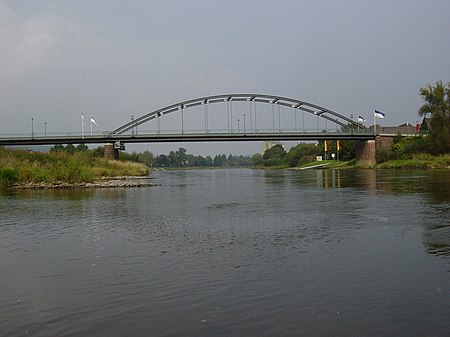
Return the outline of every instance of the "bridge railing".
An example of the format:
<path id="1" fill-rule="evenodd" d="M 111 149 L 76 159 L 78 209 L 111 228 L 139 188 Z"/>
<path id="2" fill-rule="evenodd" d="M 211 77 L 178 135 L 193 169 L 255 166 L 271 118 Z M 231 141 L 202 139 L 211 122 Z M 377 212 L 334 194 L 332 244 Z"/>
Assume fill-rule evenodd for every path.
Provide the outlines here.
<path id="1" fill-rule="evenodd" d="M 278 129 L 267 128 L 263 129 L 252 130 L 236 129 L 232 130 L 224 129 L 197 129 L 175 130 L 138 130 L 120 135 L 120 138 L 128 136 L 132 137 L 147 136 L 170 135 L 178 135 L 187 134 L 198 135 L 205 134 L 203 135 L 213 134 L 218 135 L 241 134 L 247 134 L 251 135 L 258 134 L 270 134 L 274 135 L 285 134 L 329 134 L 364 134 L 362 135 L 372 134 L 372 132 L 364 129 L 359 130 L 355 129 L 347 130 L 328 130 L 306 129 Z M 78 138 L 82 139 L 97 138 L 101 137 L 106 138 L 111 138 L 111 131 L 97 131 L 90 134 L 75 132 L 68 132 L 60 133 L 56 132 L 48 133 L 21 133 L 1 134 L 0 139 L 40 139 L 65 138 L 69 139 Z"/>
<path id="2" fill-rule="evenodd" d="M 235 130 L 221 129 L 186 129 L 182 131 L 180 130 L 140 130 L 134 133 L 135 136 L 142 134 L 148 135 L 169 134 L 178 134 L 176 135 L 184 134 L 258 134 L 262 133 L 267 134 L 314 134 L 320 133 L 329 134 L 347 134 L 351 133 L 360 134 L 373 134 L 372 132 L 365 130 L 357 130 L 355 129 L 350 131 L 348 130 L 328 130 L 306 129 L 299 130 L 297 129 L 283 129 L 279 130 L 267 129 L 247 130 L 239 129 L 241 130 L 233 129 Z M 126 134 L 131 135 L 131 132 Z"/>

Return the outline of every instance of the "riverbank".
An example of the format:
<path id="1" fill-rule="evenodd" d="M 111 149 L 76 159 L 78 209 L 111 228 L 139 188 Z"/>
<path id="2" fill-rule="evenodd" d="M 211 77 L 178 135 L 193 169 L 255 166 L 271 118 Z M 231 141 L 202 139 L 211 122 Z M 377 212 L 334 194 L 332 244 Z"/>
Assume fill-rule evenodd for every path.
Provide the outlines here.
<path id="1" fill-rule="evenodd" d="M 0 188 L 60 188 L 83 187 L 117 187 L 148 186 L 149 171 L 145 164 L 112 160 L 95 157 L 89 152 L 77 152 L 72 154 L 62 151 L 47 153 L 36 153 L 28 151 L 0 148 Z"/>
<path id="2" fill-rule="evenodd" d="M 31 182 L 11 185 L 11 189 L 17 189 L 21 190 L 26 189 L 54 189 L 91 188 L 131 188 L 140 187 L 157 186 L 157 184 L 152 182 L 152 178 L 148 176 L 144 177 L 132 176 L 123 176 L 119 177 L 106 177 L 99 181 L 87 182 L 73 183 L 57 181 L 59 182 Z"/>
<path id="3" fill-rule="evenodd" d="M 450 154 L 447 154 L 438 156 L 434 156 L 427 154 L 419 154 L 415 155 L 414 154 L 412 159 L 404 159 L 392 160 L 381 163 L 376 165 L 375 168 L 390 169 L 412 168 L 415 169 L 450 169 Z"/>
<path id="4" fill-rule="evenodd" d="M 344 168 L 355 167 L 355 160 L 349 161 L 325 160 L 327 161 L 316 161 L 304 164 L 304 165 L 296 167 L 292 167 L 288 169 L 296 170 L 315 169 L 321 169 L 340 168 Z"/>
<path id="5" fill-rule="evenodd" d="M 355 160 L 349 161 L 342 161 L 330 160 L 317 162 L 316 161 L 305 164 L 301 166 L 287 168 L 293 170 L 318 169 L 350 169 L 354 168 L 373 169 L 450 169 L 450 154 L 447 154 L 438 156 L 434 156 L 427 154 L 416 154 L 410 159 L 389 160 L 385 162 L 370 166 L 357 165 Z M 281 168 L 279 167 L 269 167 L 272 168 Z"/>

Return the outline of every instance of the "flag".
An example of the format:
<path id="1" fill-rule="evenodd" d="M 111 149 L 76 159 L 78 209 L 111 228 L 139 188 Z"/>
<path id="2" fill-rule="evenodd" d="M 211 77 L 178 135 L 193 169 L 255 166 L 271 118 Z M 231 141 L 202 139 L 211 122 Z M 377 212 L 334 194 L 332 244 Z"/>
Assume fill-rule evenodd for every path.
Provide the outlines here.
<path id="1" fill-rule="evenodd" d="M 358 116 L 358 123 L 362 123 L 366 121 L 362 116 Z"/>
<path id="2" fill-rule="evenodd" d="M 96 125 L 98 125 L 94 118 L 91 116 L 91 123 L 92 123 Z"/>
<path id="3" fill-rule="evenodd" d="M 340 140 L 337 140 L 337 151 L 340 151 Z"/>
<path id="4" fill-rule="evenodd" d="M 328 149 L 327 145 L 327 142 L 325 139 L 324 144 L 324 150 L 326 153 Z"/>
<path id="5" fill-rule="evenodd" d="M 374 112 L 374 116 L 377 118 L 384 118 L 385 116 L 386 115 L 382 112 L 375 110 Z"/>
<path id="6" fill-rule="evenodd" d="M 82 125 L 84 125 L 84 115 L 82 112 L 81 115 Z"/>

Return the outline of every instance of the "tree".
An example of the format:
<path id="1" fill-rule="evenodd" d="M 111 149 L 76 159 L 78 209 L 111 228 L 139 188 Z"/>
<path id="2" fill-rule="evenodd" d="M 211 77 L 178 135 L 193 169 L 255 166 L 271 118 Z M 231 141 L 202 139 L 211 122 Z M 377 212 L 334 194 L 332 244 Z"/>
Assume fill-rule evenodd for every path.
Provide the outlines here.
<path id="1" fill-rule="evenodd" d="M 263 156 L 259 153 L 255 153 L 252 157 L 251 159 L 252 165 L 257 166 L 259 166 L 264 164 Z"/>
<path id="2" fill-rule="evenodd" d="M 65 151 L 65 146 L 61 144 L 56 144 L 56 146 L 55 144 L 52 148 L 51 147 L 49 152 L 54 152 Z"/>
<path id="3" fill-rule="evenodd" d="M 79 152 L 85 152 L 89 150 L 88 146 L 85 144 L 80 144 L 76 146 L 76 151 Z"/>
<path id="4" fill-rule="evenodd" d="M 176 155 L 174 151 L 170 151 L 167 157 L 167 166 L 171 167 L 175 167 L 179 166 L 177 162 Z"/>
<path id="5" fill-rule="evenodd" d="M 263 155 L 264 163 L 267 166 L 272 166 L 281 165 L 283 162 L 284 157 L 286 156 L 286 152 L 281 144 L 278 144 L 265 151 Z"/>
<path id="6" fill-rule="evenodd" d="M 286 161 L 289 166 L 293 167 L 304 164 L 308 162 L 314 161 L 317 155 L 321 154 L 319 147 L 314 144 L 299 144 L 290 149 L 286 156 Z"/>
<path id="7" fill-rule="evenodd" d="M 419 92 L 425 102 L 418 111 L 419 116 L 426 116 L 427 114 L 431 114 L 430 134 L 430 152 L 435 154 L 450 153 L 450 83 L 448 83 L 446 87 L 440 80 L 433 88 L 430 83 L 426 88 L 421 88 Z"/>
<path id="8" fill-rule="evenodd" d="M 187 152 L 185 148 L 180 148 L 175 152 L 176 162 L 178 167 L 186 166 L 187 164 L 187 157 L 186 152 Z"/>
<path id="9" fill-rule="evenodd" d="M 351 160 L 355 158 L 356 154 L 356 148 L 358 141 L 350 140 L 341 140 L 340 142 L 340 146 L 339 159 L 342 160 Z"/>
<path id="10" fill-rule="evenodd" d="M 68 144 L 65 149 L 66 152 L 70 154 L 72 154 L 76 152 L 76 149 L 74 145 L 72 144 Z"/>
<path id="11" fill-rule="evenodd" d="M 154 156 L 150 151 L 146 150 L 138 155 L 138 161 L 141 162 L 150 167 L 154 165 L 155 164 L 155 160 Z"/>
<path id="12" fill-rule="evenodd" d="M 223 155 L 216 155 L 213 160 L 213 166 L 218 167 L 224 166 L 226 161 L 226 157 L 224 153 Z"/>
<path id="13" fill-rule="evenodd" d="M 102 146 L 100 146 L 91 150 L 91 154 L 92 156 L 98 158 L 96 157 L 100 158 L 104 157 L 104 147 Z"/>
<path id="14" fill-rule="evenodd" d="M 159 155 L 155 158 L 155 164 L 160 167 L 165 167 L 169 166 L 169 164 L 167 156 L 163 154 Z"/>

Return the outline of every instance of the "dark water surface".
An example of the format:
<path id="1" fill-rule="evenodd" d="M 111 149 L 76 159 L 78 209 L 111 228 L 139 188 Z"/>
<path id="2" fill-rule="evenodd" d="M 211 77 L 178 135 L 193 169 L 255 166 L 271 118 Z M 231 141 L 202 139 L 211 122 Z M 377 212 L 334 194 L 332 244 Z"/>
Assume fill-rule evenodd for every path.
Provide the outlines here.
<path id="1" fill-rule="evenodd" d="M 223 170 L 156 172 L 152 174 L 161 186 L 136 189 L 112 189 L 14 192 L 0 194 L 0 336 L 391 336 L 450 336 L 450 171 L 321 171 L 267 171 L 244 169 Z"/>

